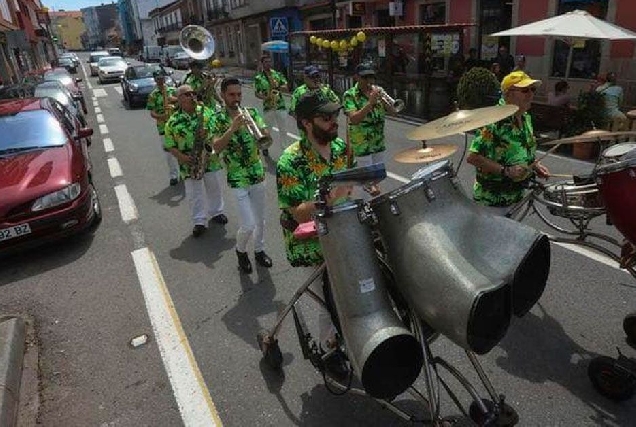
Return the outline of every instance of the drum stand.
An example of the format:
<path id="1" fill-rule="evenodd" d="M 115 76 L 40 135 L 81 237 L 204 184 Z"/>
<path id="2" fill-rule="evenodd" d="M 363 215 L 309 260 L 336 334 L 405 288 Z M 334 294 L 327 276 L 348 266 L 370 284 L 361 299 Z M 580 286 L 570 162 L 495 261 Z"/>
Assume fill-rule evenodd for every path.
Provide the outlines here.
<path id="1" fill-rule="evenodd" d="M 327 387 L 333 394 L 344 394 L 348 392 L 358 395 L 371 397 L 383 407 L 389 410 L 404 420 L 439 427 L 450 427 L 458 421 L 457 417 L 442 417 L 440 413 L 440 384 L 464 416 L 468 417 L 479 425 L 515 426 L 520 419 L 513 408 L 506 404 L 504 395 L 497 393 L 474 353 L 465 349 L 467 356 L 488 395 L 488 399 L 481 399 L 477 390 L 461 372 L 441 357 L 432 355 L 430 344 L 437 336 L 409 307 L 402 307 L 403 315 L 412 332 L 422 345 L 424 358 L 423 371 L 426 390 L 426 396 L 413 386 L 409 387 L 405 392 L 424 405 L 430 415 L 426 419 L 406 412 L 391 402 L 393 399 L 378 399 L 370 396 L 362 389 L 351 386 L 352 373 L 350 369 L 348 384 L 336 380 L 325 373 L 324 360 L 328 354 L 321 350 L 309 333 L 301 314 L 295 307 L 301 296 L 306 293 L 322 307 L 329 307 L 323 299 L 310 289 L 311 284 L 324 274 L 326 267 L 324 263 L 315 269 L 308 279 L 300 286 L 280 314 L 271 330 L 264 330 L 258 333 L 257 340 L 265 362 L 272 368 L 278 370 L 282 365 L 282 355 L 277 338 L 284 320 L 291 311 L 293 314 L 296 330 L 304 358 L 309 360 L 323 375 Z M 452 391 L 448 383 L 439 373 L 440 367 L 456 380 L 470 396 L 472 401 L 468 410 L 461 404 L 456 393 Z"/>
<path id="2" fill-rule="evenodd" d="M 508 217 L 521 222 L 528 214 L 535 213 L 547 226 L 561 233 L 572 237 L 566 237 L 549 235 L 550 240 L 555 242 L 580 245 L 595 250 L 605 255 L 620 264 L 621 258 L 606 247 L 589 239 L 597 239 L 619 248 L 622 248 L 622 243 L 615 239 L 607 235 L 590 231 L 589 224 L 593 218 L 601 213 L 583 207 L 575 206 L 567 206 L 567 210 L 572 211 L 573 215 L 568 216 L 555 214 L 556 216 L 567 218 L 574 225 L 575 229 L 568 229 L 556 224 L 548 218 L 549 217 L 537 207 L 537 203 L 545 206 L 551 211 L 557 212 L 566 209 L 562 206 L 543 199 L 539 196 L 543 189 L 541 185 L 537 183 L 531 185 L 530 190 L 521 201 L 514 205 L 506 215 Z M 624 269 L 636 279 L 636 269 L 633 267 L 627 267 Z"/>

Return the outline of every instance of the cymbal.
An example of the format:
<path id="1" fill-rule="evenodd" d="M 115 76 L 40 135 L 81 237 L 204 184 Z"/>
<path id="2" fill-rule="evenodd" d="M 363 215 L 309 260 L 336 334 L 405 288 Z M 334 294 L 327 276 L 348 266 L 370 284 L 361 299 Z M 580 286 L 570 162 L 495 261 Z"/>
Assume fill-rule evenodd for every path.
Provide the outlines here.
<path id="1" fill-rule="evenodd" d="M 472 110 L 458 110 L 446 116 L 417 127 L 407 133 L 407 139 L 414 140 L 430 140 L 476 129 L 501 120 L 514 114 L 519 108 L 515 105 L 496 105 L 498 106 L 485 107 Z"/>
<path id="2" fill-rule="evenodd" d="M 457 151 L 457 147 L 453 145 L 444 144 L 422 147 L 421 147 L 404 150 L 396 154 L 393 159 L 399 163 L 426 163 L 438 161 L 449 157 Z"/>
<path id="3" fill-rule="evenodd" d="M 544 142 L 540 145 L 556 145 L 580 143 L 593 143 L 611 140 L 616 138 L 636 136 L 636 131 L 628 131 L 612 132 L 604 130 L 592 130 L 581 134 L 566 138 Z"/>

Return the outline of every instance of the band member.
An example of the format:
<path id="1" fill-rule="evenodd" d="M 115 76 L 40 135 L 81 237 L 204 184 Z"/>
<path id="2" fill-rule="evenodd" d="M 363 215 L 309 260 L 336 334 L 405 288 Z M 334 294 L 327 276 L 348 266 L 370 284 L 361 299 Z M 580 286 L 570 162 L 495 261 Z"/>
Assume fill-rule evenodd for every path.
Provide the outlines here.
<path id="1" fill-rule="evenodd" d="M 296 105 L 301 96 L 310 91 L 314 91 L 318 90 L 326 97 L 335 103 L 340 103 L 340 100 L 335 92 L 327 85 L 321 83 L 320 71 L 318 67 L 314 65 L 310 65 L 304 68 L 304 84 L 296 88 L 291 95 L 289 114 L 293 117 L 295 117 L 295 111 Z"/>
<path id="2" fill-rule="evenodd" d="M 208 150 L 199 150 L 210 152 L 213 137 L 212 128 L 215 113 L 212 109 L 197 103 L 196 94 L 190 85 L 181 85 L 177 90 L 176 94 L 179 108 L 168 120 L 165 127 L 165 147 L 179 160 L 181 177 L 184 181 L 186 193 L 191 205 L 191 215 L 194 226 L 192 233 L 193 237 L 199 237 L 205 232 L 209 218 L 216 223 L 225 224 L 229 221 L 223 213 L 224 209 L 224 201 L 221 188 L 221 175 L 222 165 L 217 155 L 213 153 L 209 154 L 209 160 L 202 179 L 193 179 L 191 175 L 193 164 L 196 160 L 197 146 L 203 143 L 209 145 Z"/>
<path id="3" fill-rule="evenodd" d="M 244 274 L 252 273 L 252 265 L 247 253 L 247 247 L 250 237 L 254 237 L 255 260 L 260 265 L 268 268 L 272 266 L 272 259 L 264 252 L 265 199 L 264 168 L 258 153 L 257 141 L 246 125 L 250 119 L 266 135 L 270 135 L 262 118 L 256 109 L 240 107 L 242 92 L 240 81 L 236 78 L 228 77 L 221 82 L 221 96 L 225 107 L 217 111 L 212 131 L 215 137 L 213 143 L 216 152 L 220 154 L 227 168 L 227 182 L 237 200 L 239 215 L 239 226 L 236 239 L 236 251 L 239 267 Z"/>
<path id="4" fill-rule="evenodd" d="M 197 95 L 198 101 L 211 108 L 216 109 L 218 105 L 218 101 L 215 92 L 213 77 L 204 74 L 203 69 L 203 62 L 196 60 L 192 60 L 190 63 L 190 71 L 185 76 L 182 83 L 191 86 Z"/>
<path id="5" fill-rule="evenodd" d="M 324 261 L 318 237 L 301 240 L 295 238 L 293 232 L 299 224 L 311 221 L 316 208 L 314 195 L 318 189 L 318 180 L 322 176 L 346 169 L 348 161 L 346 143 L 338 137 L 338 114 L 341 107 L 318 92 L 309 92 L 301 97 L 296 106 L 296 117 L 301 139 L 288 147 L 282 154 L 277 163 L 277 180 L 278 202 L 281 212 L 280 221 L 282 226 L 287 258 L 293 267 L 307 267 L 319 265 Z M 334 329 L 328 312 L 323 309 L 319 314 L 320 342 L 324 350 L 333 349 L 333 339 Z M 338 380 L 348 371 L 343 364 L 343 356 L 334 350 L 330 359 L 325 361 L 326 367 Z M 327 199 L 328 205 L 334 205 L 346 200 L 352 191 L 350 187 L 339 186 L 332 189 Z M 323 287 L 314 288 L 315 292 L 322 296 L 324 287 L 328 286 L 327 275 L 323 275 Z"/>
<path id="6" fill-rule="evenodd" d="M 531 116 L 528 112 L 536 90 L 542 81 L 533 79 L 522 71 L 514 71 L 503 78 L 501 85 L 502 95 L 500 105 L 511 104 L 519 107 L 518 111 L 512 116 L 478 130 L 471 144 L 467 161 L 477 169 L 474 187 L 474 198 L 478 203 L 495 208 L 492 213 L 506 214 L 510 206 L 522 199 L 524 194 L 524 181 L 534 172 L 538 177 L 546 178 L 550 175 L 548 169 L 539 162 L 535 162 L 536 142 L 533 132 Z"/>
<path id="7" fill-rule="evenodd" d="M 164 148 L 164 132 L 165 124 L 171 113 L 171 108 L 164 104 L 164 100 L 171 105 L 177 101 L 175 96 L 176 88 L 165 85 L 165 76 L 162 71 L 157 70 L 152 74 L 157 86 L 149 95 L 146 108 L 150 111 L 151 117 L 156 120 L 156 124 L 157 130 L 160 136 L 161 147 L 165 152 L 166 160 L 169 168 L 170 180 L 169 182 L 171 186 L 177 185 L 179 181 L 179 165 L 176 158 L 169 151 Z"/>
<path id="8" fill-rule="evenodd" d="M 288 84 L 286 79 L 283 75 L 272 68 L 271 58 L 267 55 L 263 55 L 261 58 L 262 71 L 254 76 L 254 84 L 256 97 L 263 100 L 263 107 L 264 117 L 269 126 L 277 126 L 279 133 L 279 142 L 283 150 L 286 145 L 287 136 L 286 117 L 286 108 L 284 99 L 282 95 L 282 91 L 288 91 Z M 263 155 L 268 155 L 267 150 L 263 150 Z"/>
<path id="9" fill-rule="evenodd" d="M 348 117 L 349 125 L 348 129 L 350 143 L 359 166 L 366 166 L 377 163 L 383 163 L 385 159 L 385 144 L 384 129 L 386 112 L 393 114 L 397 112 L 392 106 L 381 101 L 381 89 L 375 86 L 375 71 L 372 65 L 364 63 L 356 66 L 356 84 L 343 94 L 343 104 L 345 113 Z M 375 185 L 365 186 L 365 190 L 372 195 L 380 194 L 379 188 Z"/>

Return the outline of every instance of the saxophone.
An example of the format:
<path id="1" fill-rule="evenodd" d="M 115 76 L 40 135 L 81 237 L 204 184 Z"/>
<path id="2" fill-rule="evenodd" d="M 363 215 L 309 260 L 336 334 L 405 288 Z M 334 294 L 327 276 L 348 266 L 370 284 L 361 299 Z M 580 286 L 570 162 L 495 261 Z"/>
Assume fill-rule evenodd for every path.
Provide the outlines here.
<path id="1" fill-rule="evenodd" d="M 267 78 L 269 83 L 270 88 L 265 101 L 266 103 L 271 105 L 274 109 L 276 106 L 276 102 L 281 92 L 278 89 L 278 83 L 274 80 L 273 75 L 271 69 L 270 72 L 266 73 L 263 71 Z"/>
<path id="2" fill-rule="evenodd" d="M 191 158 L 190 171 L 190 177 L 193 179 L 198 180 L 202 179 L 206 171 L 210 157 L 214 152 L 213 148 L 207 142 L 205 138 L 201 139 L 199 136 L 204 124 L 204 119 L 203 115 L 204 109 L 204 104 L 200 103 L 196 107 L 197 124 L 194 135 L 194 141 Z"/>
<path id="3" fill-rule="evenodd" d="M 166 119 L 158 121 L 161 123 L 165 123 L 174 111 L 174 105 L 168 102 L 167 90 L 165 84 L 162 85 L 161 92 L 163 108 L 163 112 L 166 116 Z"/>

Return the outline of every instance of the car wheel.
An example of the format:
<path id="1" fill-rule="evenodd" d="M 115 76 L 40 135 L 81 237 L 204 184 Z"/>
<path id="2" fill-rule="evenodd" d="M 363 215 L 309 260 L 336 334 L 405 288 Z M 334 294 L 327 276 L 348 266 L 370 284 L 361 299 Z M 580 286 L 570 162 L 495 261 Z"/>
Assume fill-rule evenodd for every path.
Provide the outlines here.
<path id="1" fill-rule="evenodd" d="M 90 184 L 89 192 L 90 194 L 92 207 L 94 212 L 93 220 L 87 230 L 89 233 L 93 233 L 97 229 L 98 225 L 102 222 L 103 217 L 102 216 L 102 210 L 98 195 L 96 190 L 93 184 Z"/>

